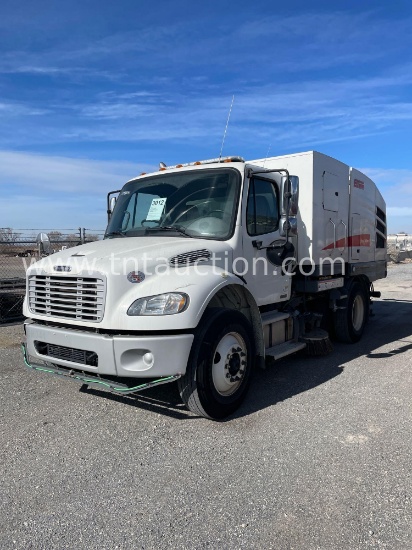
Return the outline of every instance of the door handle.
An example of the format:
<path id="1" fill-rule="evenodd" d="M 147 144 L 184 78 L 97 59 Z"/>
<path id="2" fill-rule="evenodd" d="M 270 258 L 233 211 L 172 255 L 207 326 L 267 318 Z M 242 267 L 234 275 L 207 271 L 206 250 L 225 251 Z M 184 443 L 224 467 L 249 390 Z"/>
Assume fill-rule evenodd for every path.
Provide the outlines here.
<path id="1" fill-rule="evenodd" d="M 337 248 L 336 247 L 336 225 L 334 221 L 330 218 L 329 221 L 333 226 L 333 249 Z"/>
<path id="2" fill-rule="evenodd" d="M 345 234 L 344 247 L 342 248 L 346 248 L 348 245 L 348 235 L 347 224 L 341 220 L 340 223 L 341 224 L 344 226 L 345 231 L 344 236 Z"/>

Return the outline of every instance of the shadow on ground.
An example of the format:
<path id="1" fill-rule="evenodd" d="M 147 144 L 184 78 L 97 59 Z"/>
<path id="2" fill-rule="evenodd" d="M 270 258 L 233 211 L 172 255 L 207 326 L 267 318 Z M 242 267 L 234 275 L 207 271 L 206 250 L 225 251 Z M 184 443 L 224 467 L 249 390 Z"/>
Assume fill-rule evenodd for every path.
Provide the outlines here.
<path id="1" fill-rule="evenodd" d="M 335 343 L 335 350 L 329 356 L 316 358 L 308 357 L 303 353 L 288 357 L 270 366 L 264 370 L 257 369 L 247 398 L 241 408 L 229 420 L 249 415 L 314 388 L 334 378 L 343 372 L 344 365 L 356 358 L 363 356 L 373 361 L 382 358 L 404 353 L 412 349 L 412 301 L 399 301 L 384 300 L 375 303 L 374 314 L 367 326 L 363 339 L 359 343 L 350 345 Z M 119 396 L 92 388 L 82 387 L 81 391 L 101 396 L 110 400 L 162 414 L 179 419 L 194 420 L 198 418 L 187 411 L 180 399 L 176 383 L 151 389 L 137 396 Z M 383 352 L 375 351 L 391 343 L 395 344 L 393 349 Z"/>

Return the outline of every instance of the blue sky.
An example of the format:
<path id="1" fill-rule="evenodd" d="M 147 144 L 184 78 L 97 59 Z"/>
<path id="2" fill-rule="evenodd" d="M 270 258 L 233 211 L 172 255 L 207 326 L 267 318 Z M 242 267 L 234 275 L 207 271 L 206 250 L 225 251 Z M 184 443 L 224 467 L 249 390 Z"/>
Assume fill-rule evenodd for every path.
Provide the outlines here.
<path id="1" fill-rule="evenodd" d="M 412 231 L 412 8 L 408 2 L 307 2 L 293 1 L 218 2 L 76 1 L 2 0 L 0 12 L 0 225 L 18 228 L 59 228 L 74 227 L 105 228 L 105 194 L 140 172 L 157 168 L 159 160 L 171 164 L 218 156 L 231 98 L 236 95 L 224 152 L 251 159 L 265 156 L 270 146 L 270 156 L 315 149 L 365 171 L 377 182 L 387 201 L 390 232 Z"/>

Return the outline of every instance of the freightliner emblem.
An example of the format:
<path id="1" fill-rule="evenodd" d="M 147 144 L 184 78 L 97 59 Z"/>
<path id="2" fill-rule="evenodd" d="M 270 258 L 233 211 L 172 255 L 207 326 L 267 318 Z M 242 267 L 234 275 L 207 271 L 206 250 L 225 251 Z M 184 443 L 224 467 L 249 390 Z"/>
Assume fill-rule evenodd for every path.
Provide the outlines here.
<path id="1" fill-rule="evenodd" d="M 139 271 L 131 271 L 127 276 L 128 281 L 132 283 L 138 283 L 142 282 L 145 278 L 145 274 Z"/>

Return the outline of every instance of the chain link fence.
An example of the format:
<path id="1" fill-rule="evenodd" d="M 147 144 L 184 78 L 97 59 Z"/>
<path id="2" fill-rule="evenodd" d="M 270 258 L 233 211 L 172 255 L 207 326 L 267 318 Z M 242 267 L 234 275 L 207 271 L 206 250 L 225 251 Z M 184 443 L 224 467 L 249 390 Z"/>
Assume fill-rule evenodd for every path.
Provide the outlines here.
<path id="1" fill-rule="evenodd" d="M 104 230 L 94 230 L 83 228 L 59 230 L 47 229 L 22 229 L 0 228 L 0 324 L 23 319 L 22 308 L 25 291 L 25 277 L 27 268 L 42 256 L 42 251 L 36 237 L 40 233 L 45 233 L 49 236 L 51 253 L 101 239 L 104 234 Z"/>

